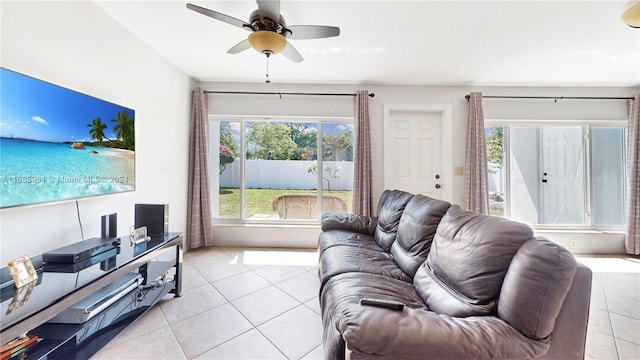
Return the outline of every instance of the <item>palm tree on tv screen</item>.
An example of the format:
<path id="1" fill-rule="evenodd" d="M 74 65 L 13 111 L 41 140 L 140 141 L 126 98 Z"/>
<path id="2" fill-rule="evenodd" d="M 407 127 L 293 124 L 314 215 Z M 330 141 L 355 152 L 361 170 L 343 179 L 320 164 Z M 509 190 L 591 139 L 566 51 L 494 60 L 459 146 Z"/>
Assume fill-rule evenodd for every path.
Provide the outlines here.
<path id="1" fill-rule="evenodd" d="M 90 128 L 89 132 L 93 140 L 96 140 L 101 146 L 104 139 L 108 139 L 105 134 L 104 131 L 107 127 L 107 125 L 103 123 L 100 117 L 98 117 L 93 119 L 91 123 L 86 125 Z"/>
<path id="2" fill-rule="evenodd" d="M 135 145 L 134 128 L 134 117 L 129 118 L 127 112 L 124 110 L 116 114 L 116 118 L 111 120 L 112 122 L 116 123 L 113 129 L 115 133 L 117 139 L 121 141 L 123 146 L 127 149 L 134 150 Z"/>

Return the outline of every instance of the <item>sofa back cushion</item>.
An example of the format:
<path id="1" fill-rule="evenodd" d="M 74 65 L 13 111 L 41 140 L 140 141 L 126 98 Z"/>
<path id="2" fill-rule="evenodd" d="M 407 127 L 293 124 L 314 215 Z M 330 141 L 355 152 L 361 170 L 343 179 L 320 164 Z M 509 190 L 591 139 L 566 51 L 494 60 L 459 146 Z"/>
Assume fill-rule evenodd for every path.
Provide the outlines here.
<path id="1" fill-rule="evenodd" d="M 391 247 L 391 253 L 397 265 L 408 275 L 412 278 L 420 266 L 426 259 L 429 253 L 433 239 L 435 235 L 438 224 L 449 208 L 451 204 L 445 201 L 434 199 L 423 195 L 415 194 L 407 204 L 401 216 L 397 230 L 396 240 Z"/>
<path id="2" fill-rule="evenodd" d="M 427 259 L 414 276 L 414 286 L 429 308 L 434 312 L 461 317 L 494 313 L 501 287 L 510 263 L 522 244 L 533 238 L 533 232 L 527 225 L 505 219 L 478 214 L 464 210 L 457 205 L 453 205 L 448 210 L 439 225 Z"/>
<path id="3" fill-rule="evenodd" d="M 551 334 L 557 318 L 566 296 L 570 289 L 577 268 L 577 264 L 572 254 L 561 246 L 543 238 L 539 238 L 525 243 L 519 250 L 513 259 L 503 283 L 498 304 L 498 316 L 529 338 L 542 339 Z"/>
<path id="4" fill-rule="evenodd" d="M 388 252 L 390 249 L 392 244 L 395 240 L 399 222 L 402 214 L 407 204 L 413 196 L 413 194 L 398 190 L 385 190 L 381 196 L 378 206 L 378 220 L 374 235 L 375 240 L 381 248 Z"/>

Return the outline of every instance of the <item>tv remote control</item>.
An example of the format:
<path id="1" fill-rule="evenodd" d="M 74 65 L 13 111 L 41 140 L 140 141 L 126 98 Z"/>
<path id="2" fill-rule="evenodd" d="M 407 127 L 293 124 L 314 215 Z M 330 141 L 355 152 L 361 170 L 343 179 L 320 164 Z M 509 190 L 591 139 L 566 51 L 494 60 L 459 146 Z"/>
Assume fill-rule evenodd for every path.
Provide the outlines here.
<path id="1" fill-rule="evenodd" d="M 366 305 L 380 307 L 388 308 L 394 310 L 403 311 L 405 304 L 401 302 L 393 300 L 382 299 L 368 298 L 363 298 L 359 300 L 361 305 Z"/>

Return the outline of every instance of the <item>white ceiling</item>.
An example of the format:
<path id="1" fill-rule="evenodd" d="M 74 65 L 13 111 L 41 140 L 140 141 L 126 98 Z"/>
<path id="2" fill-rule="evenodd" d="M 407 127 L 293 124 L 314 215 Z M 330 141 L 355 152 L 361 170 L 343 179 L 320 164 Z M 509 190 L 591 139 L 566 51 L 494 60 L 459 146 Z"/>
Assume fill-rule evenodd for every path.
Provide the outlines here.
<path id="1" fill-rule="evenodd" d="M 296 64 L 280 55 L 271 57 L 269 68 L 271 81 L 281 83 L 442 85 L 513 86 L 640 86 L 640 30 L 627 27 L 619 17 L 634 1 L 349 1 L 283 1 L 280 7 L 288 25 L 328 25 L 341 27 L 341 35 L 335 38 L 308 40 L 290 40 L 306 60 Z M 265 81 L 266 57 L 251 49 L 236 55 L 226 54 L 227 50 L 248 36 L 249 32 L 186 9 L 188 2 L 247 21 L 251 12 L 257 8 L 255 1 L 246 0 L 224 1 L 166 1 L 94 1 L 107 13 L 181 70 L 198 81 L 261 82 Z"/>

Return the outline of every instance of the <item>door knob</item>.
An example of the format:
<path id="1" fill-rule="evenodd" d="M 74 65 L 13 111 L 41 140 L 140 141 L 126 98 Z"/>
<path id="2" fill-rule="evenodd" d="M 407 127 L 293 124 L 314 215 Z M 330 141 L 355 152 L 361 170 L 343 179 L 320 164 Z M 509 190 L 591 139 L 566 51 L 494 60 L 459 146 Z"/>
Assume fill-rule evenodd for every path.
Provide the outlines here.
<path id="1" fill-rule="evenodd" d="M 441 187 L 441 185 L 439 184 L 435 184 L 435 188 L 438 189 L 442 188 Z"/>
<path id="2" fill-rule="evenodd" d="M 438 175 L 437 173 L 435 176 L 435 179 L 439 179 L 440 177 L 439 173 Z"/>

